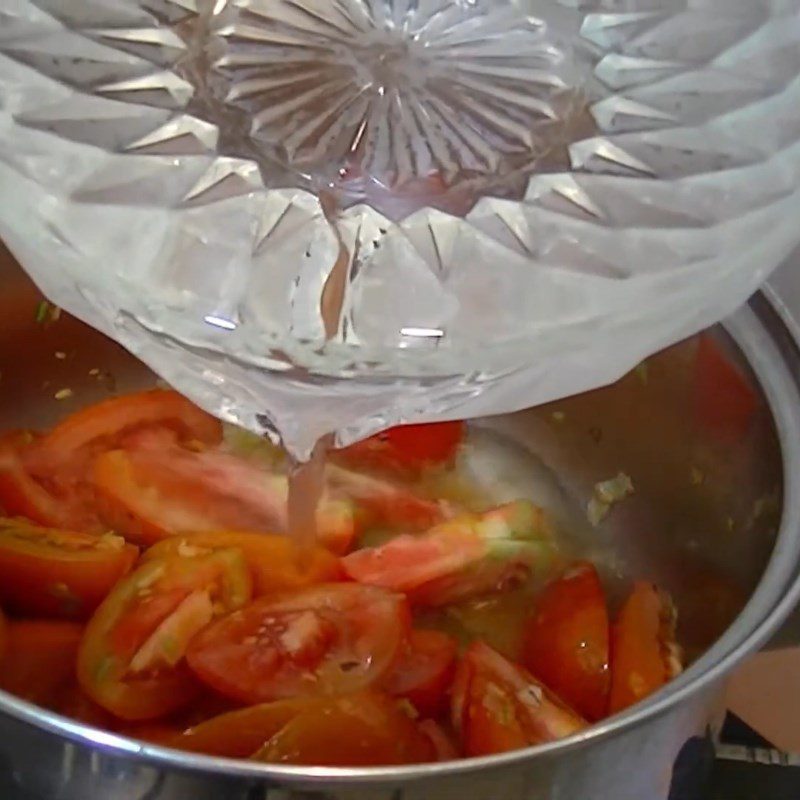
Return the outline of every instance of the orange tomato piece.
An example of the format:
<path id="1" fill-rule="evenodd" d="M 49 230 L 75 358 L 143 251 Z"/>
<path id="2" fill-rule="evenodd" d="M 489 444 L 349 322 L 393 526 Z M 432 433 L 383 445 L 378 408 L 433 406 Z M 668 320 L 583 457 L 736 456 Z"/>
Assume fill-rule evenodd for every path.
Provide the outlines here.
<path id="1" fill-rule="evenodd" d="M 245 459 L 218 451 L 194 452 L 174 445 L 166 447 L 110 451 L 99 456 L 93 463 L 91 477 L 99 502 L 100 515 L 107 523 L 132 541 L 150 545 L 173 534 L 223 531 L 228 530 L 279 534 L 287 529 L 288 482 L 285 476 L 271 473 Z M 316 514 L 319 542 L 335 553 L 345 552 L 356 534 L 352 502 L 330 496 L 323 496 Z"/>
<path id="2" fill-rule="evenodd" d="M 559 578 L 548 585 L 537 599 L 532 614 L 525 625 L 522 664 L 584 717 L 595 722 L 606 714 L 610 682 L 609 667 L 609 622 L 605 597 L 598 573 L 592 564 L 584 562 L 572 567 Z"/>
<path id="3" fill-rule="evenodd" d="M 297 715 L 268 741 L 254 756 L 256 760 L 273 763 L 315 766 L 353 767 L 360 766 L 385 766 L 429 762 L 435 760 L 435 754 L 431 740 L 420 732 L 413 721 L 389 697 L 371 691 L 332 699 Z"/>
<path id="4" fill-rule="evenodd" d="M 170 746 L 194 752 L 220 756 L 247 758 L 257 751 L 287 724 L 299 714 L 319 707 L 322 701 L 317 698 L 292 698 L 230 711 L 203 722 L 184 731 L 170 742 Z"/>
<path id="5" fill-rule="evenodd" d="M 138 550 L 120 537 L 108 534 L 102 536 L 37 527 L 14 520 L 0 520 L 0 599 L 7 608 L 23 615 L 75 618 L 86 616 L 93 611 L 111 590 L 118 580 L 130 571 L 138 556 Z"/>
<path id="6" fill-rule="evenodd" d="M 155 426 L 174 431 L 184 439 L 214 445 L 222 441 L 222 427 L 220 422 L 173 390 L 154 389 L 113 398 L 89 406 L 69 416 L 34 444 L 26 460 L 27 465 L 36 474 L 49 474 L 71 465 L 77 460 L 86 456 L 88 451 L 114 449 L 122 435 L 144 427 Z"/>
<path id="7" fill-rule="evenodd" d="M 611 686 L 609 704 L 609 713 L 616 713 L 638 702 L 659 689 L 681 671 L 679 651 L 675 639 L 676 611 L 670 597 L 651 583 L 641 581 L 635 583 L 632 591 L 620 611 L 612 630 L 611 645 Z"/>
<path id="8" fill-rule="evenodd" d="M 173 536 L 163 540 L 146 551 L 143 560 L 186 553 L 195 554 L 236 547 L 241 550 L 252 575 L 254 597 L 279 591 L 298 589 L 317 584 L 336 581 L 343 575 L 339 559 L 325 548 L 315 547 L 307 551 L 301 550 L 292 540 L 285 536 L 245 532 L 225 531 L 221 532 L 196 533 L 185 536 Z"/>

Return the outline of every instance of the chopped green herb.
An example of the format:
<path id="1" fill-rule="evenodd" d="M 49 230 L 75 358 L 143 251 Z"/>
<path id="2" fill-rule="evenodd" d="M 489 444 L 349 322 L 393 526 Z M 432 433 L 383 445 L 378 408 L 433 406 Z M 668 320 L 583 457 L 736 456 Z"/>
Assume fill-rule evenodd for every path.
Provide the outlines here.
<path id="1" fill-rule="evenodd" d="M 37 304 L 35 315 L 35 319 L 38 324 L 43 324 L 46 320 L 48 318 L 50 305 L 48 301 L 42 300 Z"/>

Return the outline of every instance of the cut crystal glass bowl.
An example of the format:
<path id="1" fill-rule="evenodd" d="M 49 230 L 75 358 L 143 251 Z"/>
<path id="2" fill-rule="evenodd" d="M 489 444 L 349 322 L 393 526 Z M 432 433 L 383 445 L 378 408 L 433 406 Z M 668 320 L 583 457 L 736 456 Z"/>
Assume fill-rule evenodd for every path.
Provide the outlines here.
<path id="1" fill-rule="evenodd" d="M 279 434 L 302 456 L 319 435 L 336 430 L 341 443 L 394 422 L 510 410 L 607 383 L 655 350 L 724 316 L 742 302 L 800 239 L 800 0 L 281 0 L 89 0 L 6 0 L 0 8 L 0 234 L 49 297 L 127 345 L 166 378 L 210 410 L 256 430 Z"/>

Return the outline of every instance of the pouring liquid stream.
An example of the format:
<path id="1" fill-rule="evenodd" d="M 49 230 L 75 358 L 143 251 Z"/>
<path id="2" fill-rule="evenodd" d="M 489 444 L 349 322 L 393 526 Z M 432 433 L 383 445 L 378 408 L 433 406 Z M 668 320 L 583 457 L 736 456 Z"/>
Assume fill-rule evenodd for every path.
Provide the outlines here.
<path id="1" fill-rule="evenodd" d="M 288 478 L 288 533 L 297 545 L 302 568 L 308 555 L 316 542 L 317 535 L 316 512 L 324 489 L 326 457 L 332 438 L 327 436 L 318 440 L 310 459 L 304 462 L 291 459 Z"/>
<path id="2" fill-rule="evenodd" d="M 325 487 L 325 468 L 328 450 L 333 442 L 333 435 L 329 434 L 318 439 L 307 462 L 303 462 L 291 457 L 288 479 L 288 534 L 298 546 L 301 562 L 305 561 L 317 539 L 316 513 Z M 331 195 L 321 194 L 321 198 L 326 215 L 339 241 L 339 255 L 324 285 L 320 300 L 320 312 L 324 325 L 326 340 L 332 340 L 339 331 L 344 304 L 350 259 L 349 251 L 342 241 L 334 220 L 336 205 Z"/>

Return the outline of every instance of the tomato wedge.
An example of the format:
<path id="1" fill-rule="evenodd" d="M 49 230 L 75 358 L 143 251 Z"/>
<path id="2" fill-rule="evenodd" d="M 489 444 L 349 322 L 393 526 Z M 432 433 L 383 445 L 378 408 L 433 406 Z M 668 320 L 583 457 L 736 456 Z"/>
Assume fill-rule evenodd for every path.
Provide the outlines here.
<path id="1" fill-rule="evenodd" d="M 356 581 L 406 593 L 415 605 L 440 606 L 480 594 L 503 589 L 527 577 L 533 569 L 550 562 L 553 551 L 549 530 L 542 511 L 527 501 L 516 501 L 476 515 L 467 515 L 444 522 L 421 535 L 401 535 L 376 548 L 366 548 L 353 552 L 342 560 L 345 572 Z"/>
<path id="2" fill-rule="evenodd" d="M 75 684 L 75 660 L 83 630 L 81 625 L 71 622 L 36 620 L 12 621 L 8 622 L 6 655 L 0 663 L 0 688 L 28 701 L 47 707 L 53 707 L 66 688 Z"/>
<path id="3" fill-rule="evenodd" d="M 394 482 L 348 470 L 329 463 L 326 467 L 326 479 L 330 487 L 341 492 L 354 501 L 364 512 L 364 525 L 378 524 L 414 530 L 424 530 L 442 521 L 447 515 L 443 505 L 420 497 L 410 490 Z"/>
<path id="4" fill-rule="evenodd" d="M 281 591 L 303 588 L 316 584 L 334 582 L 343 576 L 339 559 L 323 547 L 314 547 L 307 551 L 301 549 L 290 539 L 284 536 L 246 532 L 210 532 L 191 534 L 187 536 L 172 536 L 158 543 L 146 551 L 143 560 L 183 554 L 197 555 L 221 549 L 237 548 L 242 551 L 252 576 L 254 597 Z"/>
<path id="5" fill-rule="evenodd" d="M 0 506 L 7 516 L 20 516 L 42 525 L 57 528 L 77 529 L 81 530 L 93 527 L 96 522 L 77 505 L 55 495 L 32 476 L 25 467 L 20 453 L 25 446 L 17 435 L 12 435 L 0 438 Z"/>
<path id="6" fill-rule="evenodd" d="M 377 588 L 341 583 L 323 585 L 261 598 L 240 611 L 229 615 L 209 626 L 193 639 L 187 652 L 188 663 L 199 678 L 221 694 L 244 703 L 257 703 L 299 696 L 353 692 L 378 683 L 392 667 L 410 627 L 408 606 L 403 597 Z"/>
<path id="7" fill-rule="evenodd" d="M 417 477 L 428 468 L 451 466 L 464 436 L 465 426 L 463 422 L 438 423 L 407 425 L 392 428 L 333 453 L 333 457 L 342 463 L 358 469 L 374 469 L 406 477 Z"/>
<path id="8" fill-rule="evenodd" d="M 632 591 L 624 604 L 612 629 L 611 648 L 611 687 L 609 703 L 609 713 L 616 713 L 636 703 L 659 689 L 681 671 L 680 652 L 675 639 L 676 611 L 670 597 L 651 583 L 641 581 L 635 583 Z"/>
<path id="9" fill-rule="evenodd" d="M 304 711 L 319 708 L 323 701 L 319 698 L 302 697 L 256 705 L 219 715 L 186 730 L 170 742 L 170 746 L 180 749 L 217 756 L 248 758 L 262 747 L 291 720 Z"/>
<path id="10" fill-rule="evenodd" d="M 138 556 L 138 550 L 120 537 L 108 533 L 102 536 L 37 527 L 14 520 L 0 520 L 0 602 L 18 614 L 73 618 L 84 617 L 96 608 L 120 578 L 130 571 Z"/>
<path id="11" fill-rule="evenodd" d="M 383 687 L 389 694 L 409 700 L 421 715 L 435 717 L 443 712 L 447 705 L 447 694 L 455 672 L 455 663 L 458 646 L 456 640 L 444 633 L 433 630 L 412 630 L 406 643 L 395 665 L 383 683 Z"/>
<path id="12" fill-rule="evenodd" d="M 138 543 L 150 544 L 174 534 L 231 530 L 276 533 L 287 529 L 288 482 L 285 476 L 270 473 L 252 462 L 229 454 L 214 451 L 196 452 L 174 446 L 167 448 L 110 451 L 99 456 L 92 466 L 92 479 L 98 498 L 102 518 L 127 538 Z M 317 512 L 318 535 L 321 543 L 334 552 L 345 552 L 356 533 L 352 504 L 346 500 L 324 495 Z"/>
<path id="13" fill-rule="evenodd" d="M 189 641 L 197 632 L 214 619 L 245 604 L 251 597 L 250 575 L 240 550 L 219 550 L 207 556 L 155 559 L 143 564 L 119 583 L 98 609 L 88 624 L 78 655 L 78 676 L 81 686 L 92 699 L 118 717 L 129 721 L 153 719 L 181 708 L 195 695 L 195 685 L 183 659 Z"/>
<path id="14" fill-rule="evenodd" d="M 383 766 L 429 762 L 435 760 L 434 748 L 429 738 L 420 732 L 412 720 L 388 697 L 372 692 L 361 693 L 330 699 L 297 715 L 270 739 L 253 757 L 258 760 L 271 763 L 334 767 Z"/>
<path id="15" fill-rule="evenodd" d="M 214 446 L 222 441 L 222 427 L 220 422 L 197 407 L 181 395 L 171 390 L 155 389 L 113 398 L 87 407 L 69 416 L 35 444 L 26 460 L 28 467 L 36 474 L 50 474 L 69 465 L 92 450 L 102 450 L 114 448 L 123 434 L 147 426 L 165 427 L 178 433 L 182 438 Z"/>
<path id="16" fill-rule="evenodd" d="M 708 334 L 704 334 L 699 337 L 694 376 L 695 409 L 696 419 L 702 430 L 707 431 L 726 441 L 737 441 L 746 435 L 759 403 L 758 396 L 751 383 L 723 351 L 713 337 Z"/>
<path id="17" fill-rule="evenodd" d="M 453 694 L 452 711 L 454 728 L 460 733 L 463 749 L 468 756 L 488 755 L 526 747 L 551 741 L 570 735 L 586 727 L 587 723 L 523 668 L 509 661 L 482 642 L 474 641 L 468 648 L 459 666 Z"/>
<path id="18" fill-rule="evenodd" d="M 610 681 L 609 668 L 609 621 L 604 592 L 596 569 L 591 563 L 583 562 L 574 566 L 543 590 L 525 627 L 522 664 L 578 712 L 591 721 L 600 720 L 606 713 Z"/>

